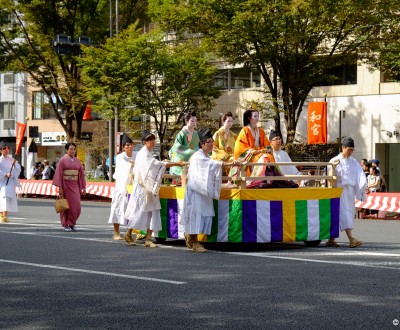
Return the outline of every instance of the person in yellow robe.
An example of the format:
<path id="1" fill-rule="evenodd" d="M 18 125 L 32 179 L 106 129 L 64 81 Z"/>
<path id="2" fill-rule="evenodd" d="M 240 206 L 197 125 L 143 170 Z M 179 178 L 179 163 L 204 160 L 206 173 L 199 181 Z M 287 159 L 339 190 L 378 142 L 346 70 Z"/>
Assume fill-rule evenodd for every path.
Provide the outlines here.
<path id="1" fill-rule="evenodd" d="M 272 153 L 266 153 L 266 147 L 271 145 L 267 137 L 263 128 L 258 127 L 259 119 L 259 111 L 252 109 L 247 109 L 243 115 L 243 120 L 244 126 L 237 137 L 234 148 L 234 159 L 238 160 L 244 164 L 256 162 L 275 162 Z M 248 176 L 262 176 L 265 170 L 263 166 L 255 166 L 254 169 L 250 167 L 245 168 Z M 238 168 L 232 168 L 230 174 L 234 179 L 238 174 Z"/>
<path id="2" fill-rule="evenodd" d="M 237 140 L 237 134 L 236 134 L 230 130 L 233 124 L 233 116 L 231 112 L 226 112 L 221 118 L 222 126 L 214 133 L 213 138 L 214 141 L 211 159 L 216 160 L 229 161 L 233 161 L 233 154 L 236 138 Z"/>

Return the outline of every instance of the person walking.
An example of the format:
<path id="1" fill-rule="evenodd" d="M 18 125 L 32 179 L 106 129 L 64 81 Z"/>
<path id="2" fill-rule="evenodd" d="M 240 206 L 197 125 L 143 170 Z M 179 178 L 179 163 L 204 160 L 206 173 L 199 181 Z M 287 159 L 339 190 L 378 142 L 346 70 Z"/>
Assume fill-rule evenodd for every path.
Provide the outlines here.
<path id="1" fill-rule="evenodd" d="M 133 154 L 133 149 L 134 145 L 132 139 L 126 134 L 124 134 L 122 141 L 123 152 L 116 156 L 116 162 L 115 173 L 112 175 L 115 180 L 115 186 L 111 204 L 111 208 L 108 223 L 113 224 L 114 231 L 113 240 L 122 240 L 120 233 L 120 225 L 126 226 L 128 222 L 125 218 L 125 213 L 128 200 L 128 190 L 129 180 L 132 179 L 132 170 L 134 165 Z"/>
<path id="2" fill-rule="evenodd" d="M 1 153 L 0 162 L 0 222 L 5 223 L 9 222 L 7 217 L 9 212 L 17 212 L 18 210 L 17 198 L 15 190 L 16 187 L 21 187 L 18 178 L 21 171 L 20 164 L 13 158 L 9 155 L 10 151 L 8 144 L 2 141 L 0 144 Z"/>
<path id="3" fill-rule="evenodd" d="M 210 159 L 210 154 L 213 148 L 213 140 L 212 135 L 209 129 L 201 129 L 199 133 L 200 140 L 199 145 L 200 149 L 191 157 L 188 175 L 188 182 L 186 187 L 181 222 L 185 228 L 185 236 L 186 246 L 194 252 L 205 252 L 206 250 L 203 245 L 198 242 L 198 234 L 203 234 L 207 235 L 211 234 L 212 220 L 215 214 L 213 199 L 219 199 L 222 181 L 222 166 L 240 165 L 240 160 L 234 160 L 228 163 L 222 161 Z"/>
<path id="4" fill-rule="evenodd" d="M 60 160 L 57 166 L 53 181 L 53 184 L 59 188 L 59 194 L 62 198 L 66 198 L 69 205 L 69 209 L 60 213 L 61 224 L 64 228 L 64 231 L 77 231 L 76 224 L 81 212 L 81 195 L 86 195 L 86 182 L 82 165 L 80 160 L 76 156 L 76 144 L 68 142 L 65 146 L 66 153 Z"/>
<path id="5" fill-rule="evenodd" d="M 367 182 L 365 174 L 361 166 L 356 159 L 351 156 L 354 151 L 354 141 L 351 137 L 347 137 L 342 140 L 342 150 L 340 154 L 329 161 L 331 163 L 338 163 L 333 174 L 338 177 L 337 184 L 338 187 L 342 187 L 343 189 L 340 199 L 340 211 L 339 216 L 340 230 L 345 231 L 348 238 L 350 248 L 355 248 L 360 246 L 364 243 L 353 236 L 353 226 L 355 214 L 355 198 L 361 201 L 364 201 L 366 197 L 366 190 Z M 335 247 L 339 246 L 332 236 L 327 242 L 326 245 L 331 247 Z M 330 165 L 330 169 L 332 173 L 332 168 Z"/>
<path id="6" fill-rule="evenodd" d="M 136 245 L 130 236 L 133 229 L 147 231 L 146 235 L 145 246 L 153 248 L 158 246 L 152 240 L 152 232 L 158 233 L 162 228 L 160 211 L 161 207 L 159 196 L 159 191 L 161 184 L 163 174 L 167 167 L 176 166 L 182 166 L 184 162 L 167 162 L 158 160 L 151 154 L 156 144 L 155 135 L 145 130 L 142 135 L 142 141 L 144 145 L 135 157 L 135 165 L 133 169 L 134 177 L 134 182 L 131 195 L 125 213 L 125 218 L 129 220 L 127 233 L 125 235 L 125 240 L 132 246 Z"/>

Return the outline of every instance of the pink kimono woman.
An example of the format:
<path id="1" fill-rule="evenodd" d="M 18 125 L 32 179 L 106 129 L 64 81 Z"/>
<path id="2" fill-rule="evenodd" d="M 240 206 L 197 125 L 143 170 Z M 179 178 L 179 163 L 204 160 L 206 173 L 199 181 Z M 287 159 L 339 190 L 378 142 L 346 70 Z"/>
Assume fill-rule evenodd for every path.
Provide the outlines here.
<path id="1" fill-rule="evenodd" d="M 85 188 L 86 182 L 81 161 L 75 157 L 71 157 L 67 154 L 60 159 L 57 165 L 53 181 L 53 184 L 61 188 L 63 193 L 69 204 L 69 210 L 60 213 L 61 223 L 65 229 L 70 228 L 74 231 L 77 220 L 79 218 L 81 211 L 81 193 Z"/>

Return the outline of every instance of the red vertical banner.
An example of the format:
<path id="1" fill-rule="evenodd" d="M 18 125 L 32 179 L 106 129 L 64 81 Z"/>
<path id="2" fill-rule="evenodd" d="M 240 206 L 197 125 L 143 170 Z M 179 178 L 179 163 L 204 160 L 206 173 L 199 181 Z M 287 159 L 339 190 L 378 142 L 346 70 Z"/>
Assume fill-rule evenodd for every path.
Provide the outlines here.
<path id="1" fill-rule="evenodd" d="M 24 139 L 26 124 L 19 122 L 17 122 L 16 129 L 16 148 L 15 155 L 18 155 L 22 146 Z"/>
<path id="2" fill-rule="evenodd" d="M 327 143 L 327 102 L 308 102 L 308 144 L 323 144 Z"/>

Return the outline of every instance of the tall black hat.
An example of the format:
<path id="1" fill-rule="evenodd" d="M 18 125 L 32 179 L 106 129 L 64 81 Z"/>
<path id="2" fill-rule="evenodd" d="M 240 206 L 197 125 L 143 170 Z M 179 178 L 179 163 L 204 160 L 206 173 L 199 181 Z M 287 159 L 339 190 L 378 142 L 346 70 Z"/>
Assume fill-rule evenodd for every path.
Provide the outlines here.
<path id="1" fill-rule="evenodd" d="M 354 140 L 350 137 L 346 137 L 342 139 L 342 146 L 354 148 Z"/>
<path id="2" fill-rule="evenodd" d="M 199 130 L 198 128 L 198 133 L 200 140 L 200 142 L 203 142 L 210 138 L 214 137 L 213 136 L 210 129 L 208 128 L 200 128 Z"/>
<path id="3" fill-rule="evenodd" d="M 154 134 L 153 135 L 150 131 L 146 130 L 143 130 L 142 132 L 142 136 L 141 140 L 142 142 L 146 141 L 151 137 L 155 137 Z"/>
<path id="4" fill-rule="evenodd" d="M 276 131 L 272 129 L 269 134 L 269 141 L 270 141 L 276 137 L 277 137 L 281 138 L 280 134 Z"/>
<path id="5" fill-rule="evenodd" d="M 133 143 L 133 140 L 128 136 L 129 135 L 125 133 L 123 136 L 122 141 L 122 147 L 123 147 L 128 143 Z"/>

